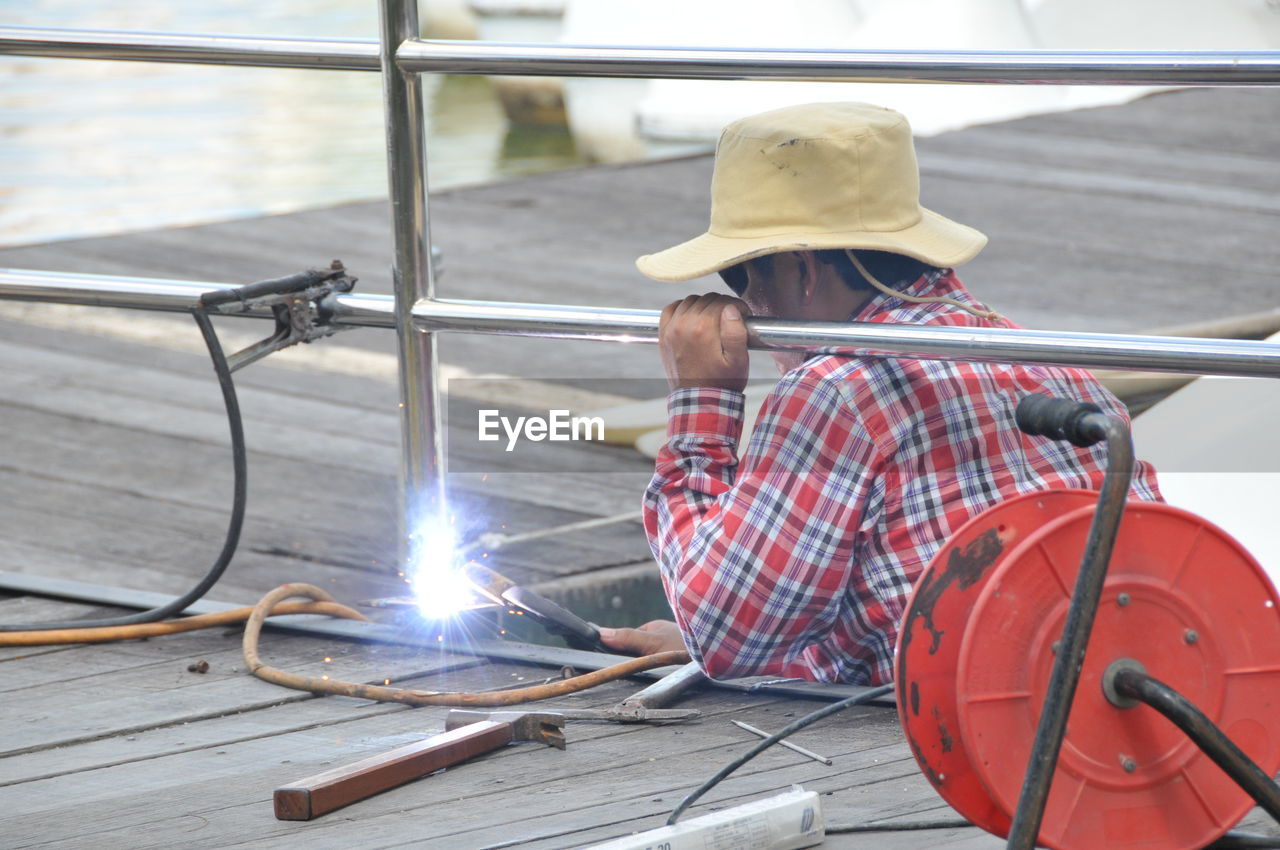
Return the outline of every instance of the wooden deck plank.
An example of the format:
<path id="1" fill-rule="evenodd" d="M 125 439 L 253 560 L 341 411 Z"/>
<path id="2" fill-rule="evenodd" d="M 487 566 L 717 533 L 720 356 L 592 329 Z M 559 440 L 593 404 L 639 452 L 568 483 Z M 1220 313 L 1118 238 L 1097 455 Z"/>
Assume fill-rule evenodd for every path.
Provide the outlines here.
<path id="1" fill-rule="evenodd" d="M 505 823 L 509 835 L 511 826 L 541 812 L 548 817 L 585 807 L 591 798 L 615 808 L 620 800 L 654 794 L 654 787 L 669 794 L 674 786 L 669 765 L 659 763 L 672 756 L 672 747 L 659 740 L 637 750 L 635 736 L 653 737 L 650 730 L 571 726 L 569 751 L 559 753 L 532 746 L 513 748 L 359 804 L 362 840 L 378 846 L 385 827 L 394 831 L 406 813 L 420 815 L 419 841 L 448 836 L 466 846 L 475 846 L 471 830 Z M 224 833 L 216 839 L 225 842 L 238 834 L 262 842 L 274 835 L 287 840 L 337 842 L 339 834 L 354 835 L 352 820 L 337 816 L 306 824 L 272 823 L 266 789 L 293 778 L 292 774 L 333 756 L 334 751 L 328 733 L 321 736 L 301 734 L 237 745 L 224 748 L 229 762 L 252 760 L 254 765 L 243 765 L 242 802 L 232 810 L 196 811 L 216 827 L 225 816 L 253 830 Z M 56 796 L 47 793 L 50 783 L 31 782 L 12 798 L 27 814 L 10 820 L 5 829 L 20 831 L 40 810 L 50 814 L 58 806 L 50 800 L 72 796 L 90 813 L 146 808 L 145 786 L 156 781 L 157 765 L 130 764 L 108 769 L 121 777 L 115 782 L 95 782 L 89 776 L 63 777 L 72 783 Z M 739 781 L 763 787 L 779 781 L 775 770 L 794 771 L 795 756 L 770 753 L 761 762 L 775 762 L 773 770 L 762 764 L 754 774 L 745 774 Z M 373 750 L 404 743 L 393 733 L 397 724 L 416 720 L 400 714 L 380 720 Z M 166 784 L 175 801 L 198 801 L 208 776 L 190 776 L 179 788 Z M 693 757 L 742 747 L 741 737 L 693 749 Z M 312 765 L 276 766 L 277 756 L 291 753 Z M 688 753 L 682 739 L 671 737 L 677 757 Z M 899 766 L 877 766 L 896 778 L 907 773 Z M 467 808 L 447 804 L 460 795 L 474 803 Z M 76 782 L 90 782 L 83 793 L 75 793 Z M 348 745 L 357 739 L 354 729 L 346 729 Z M 104 837 L 110 838 L 110 820 L 102 822 Z M 741 784 L 731 796 L 742 797 Z M 520 806 L 502 802 L 524 800 Z M 816 772 L 803 764 L 800 771 Z"/>
<path id="2" fill-rule="evenodd" d="M 70 504 L 122 495 L 157 501 L 144 515 L 162 517 L 211 539 L 222 532 L 230 504 L 230 454 L 224 446 L 193 442 L 177 435 L 157 435 L 121 425 L 88 422 L 59 413 L 0 402 L 0 410 L 13 433 L 0 454 L 0 469 L 49 477 L 54 499 Z M 314 562 L 327 562 L 389 575 L 394 571 L 394 476 L 312 460 L 304 471 L 297 462 L 250 450 L 249 507 L 243 553 L 288 554 Z M 631 524 L 542 543 L 530 543 L 507 550 L 519 560 L 503 560 L 505 565 L 529 566 L 534 578 L 592 569 L 593 565 L 648 558 L 648 548 L 637 525 Z M 487 530 L 527 531 L 583 519 L 582 513 L 502 498 L 511 489 L 495 480 L 492 484 L 476 484 L 479 494 L 469 494 L 463 508 L 474 516 L 464 524 L 471 535 Z M 325 485 L 308 488 L 305 499 L 298 499 L 298 474 L 322 475 Z M 274 570 L 311 569 L 299 563 Z M 120 528 L 117 533 L 138 537 L 138 531 Z M 555 551 L 540 559 L 536 555 L 554 545 Z"/>
<path id="3" fill-rule="evenodd" d="M 72 355 L 0 343 L 0 357 L 26 364 L 24 369 L 5 371 L 0 390 L 7 399 L 21 399 L 22 406 L 52 412 L 73 412 L 77 418 L 215 446 L 226 444 L 226 424 L 217 390 L 207 385 L 202 388 L 160 369 L 133 368 L 127 378 L 109 365 L 88 363 Z M 317 462 L 316 444 L 325 445 L 324 463 L 352 470 L 395 469 L 398 462 L 398 421 L 393 410 L 363 411 L 321 400 L 299 399 L 251 388 L 239 392 L 245 422 L 246 440 L 256 452 L 304 463 Z M 640 494 L 634 487 L 635 475 L 620 479 L 608 474 L 582 476 L 573 489 L 566 489 L 551 475 L 506 476 L 503 487 L 508 497 L 589 513 L 615 513 L 635 506 Z M 644 458 L 611 446 L 546 444 L 528 470 L 552 470 L 558 462 L 581 470 L 603 462 L 644 475 Z M 460 461 L 475 459 L 484 472 L 497 455 L 475 452 L 474 423 L 476 406 L 472 403 L 450 451 Z M 473 487 L 470 476 L 459 476 L 459 484 Z M 582 452 L 600 459 L 576 460 Z M 130 401 L 121 405 L 121 395 Z"/>
<path id="4" fill-rule="evenodd" d="M 751 742 L 722 716 L 727 711 L 769 730 L 814 704 L 725 693 L 694 696 L 688 704 L 713 707 L 714 715 L 696 725 L 654 729 L 570 723 L 570 750 L 561 754 L 532 747 L 514 748 L 406 786 L 309 824 L 281 823 L 270 817 L 270 789 L 301 774 L 395 746 L 437 727 L 442 710 L 384 711 L 354 700 L 307 700 L 299 717 L 291 712 L 300 706 L 245 707 L 250 720 L 241 726 L 228 714 L 133 734 L 70 746 L 84 753 L 97 746 L 97 758 L 71 765 L 71 771 L 0 788 L 0 810 L 21 814 L 0 818 L 0 829 L 24 846 L 26 840 L 57 843 L 110 842 L 128 835 L 134 847 L 160 846 L 180 835 L 185 846 L 288 846 L 300 841 L 327 846 L 394 846 L 427 840 L 458 846 L 569 846 L 658 825 L 674 803 L 706 774 Z M 767 753 L 722 785 L 696 812 L 774 792 L 796 780 L 822 793 L 828 821 L 849 823 L 940 816 L 937 799 L 917 771 L 889 710 L 860 708 L 806 732 L 797 741 L 834 757 L 833 770 L 781 751 Z M 970 830 L 951 830 L 930 838 L 928 846 L 995 847 L 994 840 Z M 621 682 L 576 700 L 606 705 L 630 689 Z M 876 847 L 922 847 L 920 834 L 878 837 Z M 829 846 L 865 846 L 865 835 L 829 839 Z M 478 671 L 463 671 L 454 681 L 475 680 Z M 39 776 L 39 762 L 27 756 L 31 776 Z M 95 690 L 107 677 L 90 677 L 86 684 Z M 153 804 L 158 793 L 167 801 L 162 809 Z M 178 637 L 163 642 L 176 651 Z"/>
<path id="5" fill-rule="evenodd" d="M 277 695 L 300 698 L 291 702 L 256 706 L 247 699 L 241 709 L 176 723 L 152 725 L 122 733 L 47 746 L 4 758 L 0 786 L 13 786 L 165 758 L 173 759 L 187 753 L 296 733 L 305 737 L 326 736 L 337 746 L 355 747 L 345 753 L 351 760 L 405 743 L 402 737 L 420 738 L 440 730 L 447 708 L 412 709 L 405 705 L 341 697 L 316 697 L 274 686 Z M 525 675 L 530 671 L 510 665 L 491 665 L 472 657 L 446 657 L 424 660 L 409 668 L 418 674 L 400 679 L 390 664 L 364 658 L 365 671 L 384 668 L 397 686 L 424 689 L 484 688 L 509 681 L 516 670 Z M 313 773 L 328 763 L 332 754 L 318 753 L 300 757 L 292 772 Z M 264 684 L 250 679 L 242 668 L 234 677 L 254 692 Z M 401 711 L 412 714 L 399 720 L 383 716 Z M 92 779 L 65 779 L 69 782 L 97 783 Z M 317 668 L 338 669 L 332 665 L 313 665 Z M 28 792 L 14 790 L 14 799 Z"/>
<path id="6" fill-rule="evenodd" d="M 160 640 L 134 642 L 108 647 L 88 647 L 74 654 L 57 656 L 56 673 L 47 672 L 41 659 L 7 662 L 0 667 L 0 684 L 12 694 L 14 722 L 0 730 L 0 754 L 17 754 L 77 742 L 313 698 L 310 694 L 281 688 L 245 675 L 238 634 L 218 630 L 170 636 Z M 264 634 L 261 651 L 264 660 L 280 669 L 375 680 L 426 670 L 443 663 L 410 648 L 383 646 L 374 659 L 338 641 Z M 75 682 L 75 690 L 93 698 L 67 702 L 68 685 L 64 678 Z M 208 674 L 189 673 L 188 664 L 203 660 L 209 664 Z"/>

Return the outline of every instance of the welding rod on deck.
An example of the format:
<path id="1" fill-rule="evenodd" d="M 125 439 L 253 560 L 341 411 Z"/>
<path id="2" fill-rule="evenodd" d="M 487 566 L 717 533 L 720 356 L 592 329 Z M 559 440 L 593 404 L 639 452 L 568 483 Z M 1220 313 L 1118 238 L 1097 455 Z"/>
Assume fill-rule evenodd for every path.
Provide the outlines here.
<path id="1" fill-rule="evenodd" d="M 818 754 L 785 740 L 779 740 L 778 744 L 808 758 L 829 766 L 833 766 L 833 761 L 829 758 Z M 771 734 L 736 719 L 730 719 L 731 723 L 761 738 L 768 738 Z"/>

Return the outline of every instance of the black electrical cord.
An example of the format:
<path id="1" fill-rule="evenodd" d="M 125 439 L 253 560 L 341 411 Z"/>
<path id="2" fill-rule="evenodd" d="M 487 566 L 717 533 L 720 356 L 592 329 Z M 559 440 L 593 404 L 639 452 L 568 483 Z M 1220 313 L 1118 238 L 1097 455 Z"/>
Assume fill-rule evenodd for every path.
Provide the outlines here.
<path id="1" fill-rule="evenodd" d="M 247 493 L 247 464 L 242 420 L 229 364 L 209 318 L 202 309 L 193 309 L 192 314 L 205 340 L 222 393 L 229 424 L 234 474 L 234 489 L 231 515 L 221 551 L 202 579 L 186 593 L 161 606 L 143 612 L 111 618 L 72 620 L 38 624 L 0 625 L 0 632 L 35 631 L 59 629 L 111 627 L 158 621 L 179 613 L 208 592 L 223 574 L 237 548 L 244 518 Z"/>
<path id="2" fill-rule="evenodd" d="M 1206 850 L 1273 850 L 1280 847 L 1280 836 L 1267 836 L 1243 833 L 1231 831 L 1211 844 L 1206 846 Z"/>
<path id="3" fill-rule="evenodd" d="M 870 690 L 859 695 L 830 704 L 797 720 L 763 740 L 727 765 L 683 799 L 668 818 L 667 825 L 674 825 L 682 813 L 704 794 L 730 774 L 762 752 L 793 733 L 844 709 L 870 702 L 892 692 L 894 686 L 890 684 Z"/>
<path id="4" fill-rule="evenodd" d="M 924 821 L 884 821 L 868 824 L 828 824 L 823 828 L 826 835 L 908 831 L 919 830 L 935 830 L 977 827 L 965 818 Z M 1280 850 L 1280 837 L 1271 837 L 1231 831 L 1207 846 L 1204 850 Z"/>

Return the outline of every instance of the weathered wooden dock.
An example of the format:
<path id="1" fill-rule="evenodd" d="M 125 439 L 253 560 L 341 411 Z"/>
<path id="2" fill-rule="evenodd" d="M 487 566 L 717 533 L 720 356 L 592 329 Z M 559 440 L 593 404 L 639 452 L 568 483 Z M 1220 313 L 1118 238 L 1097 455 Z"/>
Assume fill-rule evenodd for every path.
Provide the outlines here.
<path id="1" fill-rule="evenodd" d="M 699 723 L 652 727 L 570 722 L 565 753 L 525 744 L 446 771 L 309 823 L 278 822 L 271 816 L 271 790 L 282 784 L 440 730 L 445 713 L 281 690 L 244 673 L 237 629 L 218 630 L 119 644 L 0 651 L 0 846 L 313 846 L 570 847 L 658 825 L 683 794 L 754 741 L 727 722 L 730 716 L 773 731 L 819 702 L 708 690 L 686 701 L 708 715 Z M 1068 329 L 1138 329 L 1276 308 L 1280 92 L 1207 89 L 1156 96 L 1126 106 L 1025 119 L 920 141 L 925 204 L 989 233 L 992 244 L 962 275 L 971 288 L 1026 326 Z M 230 500 L 230 465 L 220 398 L 195 328 L 183 317 L 0 302 L 0 570 L 169 593 L 188 587 L 218 550 Z M 391 334 L 356 330 L 238 372 L 250 455 L 249 515 L 239 553 L 211 598 L 244 604 L 284 581 L 310 581 L 349 601 L 404 592 L 394 558 L 398 427 Z M 433 234 L 446 255 L 442 295 L 657 308 L 686 290 L 642 279 L 631 260 L 704 228 L 710 159 L 701 157 L 635 166 L 588 169 L 442 193 L 432 200 Z M 219 281 L 253 281 L 342 258 L 366 291 L 389 292 L 390 243 L 385 203 L 367 203 L 274 217 L 0 250 L 0 266 Z M 859 708 L 798 735 L 797 742 L 834 758 L 833 768 L 773 750 L 727 781 L 691 814 L 779 791 L 796 782 L 822 792 L 827 821 L 863 825 L 955 817 L 917 772 L 890 708 Z M 467 447 L 480 402 L 473 387 L 450 397 L 451 460 L 476 471 L 453 477 L 461 521 L 470 530 L 524 531 L 635 508 L 649 463 L 627 449 L 580 445 L 541 458 L 532 470 L 485 469 Z M 661 371 L 651 347 L 456 335 L 441 345 L 454 377 L 496 374 L 521 378 L 544 406 L 588 407 L 617 396 L 646 394 Z M 414 648 L 269 633 L 262 654 L 284 668 L 433 689 L 477 689 L 548 677 L 556 670 Z M 641 529 L 624 523 L 502 550 L 492 564 L 523 582 L 616 595 L 619 582 L 655 575 Z M 1003 843 L 972 828 L 831 836 L 829 847 L 1000 847 Z M 60 619 L 101 610 L 97 606 L 16 594 L 0 599 L 0 623 Z M 557 703 L 605 708 L 642 686 L 629 680 Z M 232 345 L 266 332 L 261 323 L 220 322 Z M 1248 828 L 1278 833 L 1255 811 Z M 210 662 L 208 674 L 187 671 L 198 659 Z"/>

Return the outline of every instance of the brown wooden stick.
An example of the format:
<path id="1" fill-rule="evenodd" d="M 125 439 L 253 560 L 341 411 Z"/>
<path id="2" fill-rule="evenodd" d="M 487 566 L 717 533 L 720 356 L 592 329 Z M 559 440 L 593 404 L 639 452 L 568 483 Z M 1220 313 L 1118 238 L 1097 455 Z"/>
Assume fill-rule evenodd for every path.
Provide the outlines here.
<path id="1" fill-rule="evenodd" d="M 341 767 L 326 771 L 277 789 L 274 793 L 275 818 L 282 820 L 309 820 L 511 742 L 513 733 L 511 723 L 485 721 L 472 724 Z"/>

